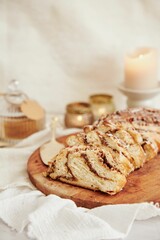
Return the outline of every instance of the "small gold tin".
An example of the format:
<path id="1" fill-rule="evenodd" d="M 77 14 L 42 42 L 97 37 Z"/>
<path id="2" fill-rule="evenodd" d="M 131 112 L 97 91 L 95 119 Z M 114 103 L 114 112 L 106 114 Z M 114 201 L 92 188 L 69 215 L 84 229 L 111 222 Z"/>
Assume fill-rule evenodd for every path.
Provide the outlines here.
<path id="1" fill-rule="evenodd" d="M 69 128 L 75 127 L 76 128 L 83 128 L 83 126 L 92 124 L 94 119 L 93 120 L 93 115 L 91 110 L 90 105 L 89 103 L 81 102 L 73 102 L 75 103 L 71 103 L 66 106 L 65 121 L 65 126 Z"/>
<path id="2" fill-rule="evenodd" d="M 100 119 L 99 118 L 103 115 L 107 115 L 105 114 L 111 113 L 115 111 L 115 106 L 113 101 L 113 97 L 112 95 L 104 94 L 94 94 L 89 97 L 89 101 L 91 106 L 92 114 L 93 112 L 94 120 Z"/>

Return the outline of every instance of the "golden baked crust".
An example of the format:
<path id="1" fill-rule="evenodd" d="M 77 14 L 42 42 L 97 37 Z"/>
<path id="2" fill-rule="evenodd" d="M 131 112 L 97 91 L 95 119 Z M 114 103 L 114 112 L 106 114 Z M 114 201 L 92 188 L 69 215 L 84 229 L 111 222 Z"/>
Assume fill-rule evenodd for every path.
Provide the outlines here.
<path id="1" fill-rule="evenodd" d="M 142 167 L 144 163 L 156 156 L 160 147 L 160 110 L 145 108 L 134 109 L 130 109 L 122 111 L 118 111 L 112 114 L 102 117 L 91 126 L 85 126 L 82 133 L 79 133 L 73 136 L 68 137 L 67 141 L 68 147 L 62 149 L 58 155 L 53 158 L 47 172 L 47 176 L 60 181 L 94 190 L 99 190 L 112 195 L 122 190 L 126 183 L 126 177 L 133 171 L 138 168 Z"/>
<path id="2" fill-rule="evenodd" d="M 58 155 L 54 159 L 49 168 L 48 173 L 51 178 L 60 180 L 60 181 L 87 188 L 94 190 L 99 190 L 110 194 L 114 194 L 120 191 L 124 186 L 126 182 L 126 177 L 118 171 L 113 168 L 108 159 L 108 154 L 104 153 L 106 152 L 100 148 L 96 147 L 86 146 L 82 145 L 84 146 L 69 147 L 62 149 Z"/>

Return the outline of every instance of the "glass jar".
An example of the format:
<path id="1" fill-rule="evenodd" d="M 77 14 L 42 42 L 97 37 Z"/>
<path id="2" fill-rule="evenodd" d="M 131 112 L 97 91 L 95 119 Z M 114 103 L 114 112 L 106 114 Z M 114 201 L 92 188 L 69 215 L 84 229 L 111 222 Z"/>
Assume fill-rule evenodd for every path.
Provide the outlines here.
<path id="1" fill-rule="evenodd" d="M 65 126 L 69 128 L 75 127 L 78 128 L 82 128 L 83 126 L 92 124 L 94 119 L 93 120 L 93 115 L 91 110 L 90 105 L 89 103 L 81 102 L 73 102 L 75 103 L 71 103 L 66 106 L 65 121 Z"/>
<path id="2" fill-rule="evenodd" d="M 21 105 L 23 102 L 28 100 L 28 98 L 26 94 L 18 90 L 17 89 L 17 82 L 15 81 L 11 81 L 9 85 L 9 90 L 5 93 L 1 93 L 0 96 L 0 147 L 3 147 L 16 144 L 17 143 L 21 140 L 25 138 L 38 131 L 43 129 L 45 125 L 45 117 L 36 120 L 28 118 L 24 112 L 22 112 Z"/>
<path id="3" fill-rule="evenodd" d="M 94 120 L 100 119 L 99 118 L 103 115 L 107 115 L 105 114 L 111 113 L 115 111 L 115 106 L 113 101 L 113 97 L 112 95 L 104 94 L 94 94 L 89 97 L 89 101 L 91 106 L 92 114 L 93 112 Z"/>

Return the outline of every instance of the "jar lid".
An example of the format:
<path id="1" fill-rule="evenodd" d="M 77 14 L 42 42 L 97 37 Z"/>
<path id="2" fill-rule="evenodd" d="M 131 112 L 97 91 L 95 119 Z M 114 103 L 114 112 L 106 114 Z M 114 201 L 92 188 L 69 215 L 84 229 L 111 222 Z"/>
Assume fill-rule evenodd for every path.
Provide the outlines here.
<path id="1" fill-rule="evenodd" d="M 18 89 L 19 82 L 17 80 L 14 80 L 10 81 L 6 92 L 0 94 L 1 95 L 0 102 L 0 116 L 7 117 L 19 117 L 24 116 L 24 115 L 20 108 L 21 103 L 28 98 L 26 94 Z"/>

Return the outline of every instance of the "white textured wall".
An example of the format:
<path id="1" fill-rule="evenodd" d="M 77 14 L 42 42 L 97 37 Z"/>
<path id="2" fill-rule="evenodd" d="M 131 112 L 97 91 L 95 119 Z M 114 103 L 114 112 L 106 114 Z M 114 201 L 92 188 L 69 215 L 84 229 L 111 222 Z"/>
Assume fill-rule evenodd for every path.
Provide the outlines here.
<path id="1" fill-rule="evenodd" d="M 154 47 L 160 50 L 160 0 L 70 0 L 0 0 L 0 78 L 1 90 L 3 90 L 11 79 L 16 79 L 20 81 L 22 89 L 26 91 L 30 97 L 37 99 L 47 110 L 55 112 L 63 112 L 66 104 L 71 101 L 82 100 L 87 101 L 89 94 L 101 92 L 114 94 L 116 103 L 118 108 L 126 99 L 115 90 L 118 83 L 123 80 L 123 58 L 126 52 L 140 46 L 149 46 Z"/>

